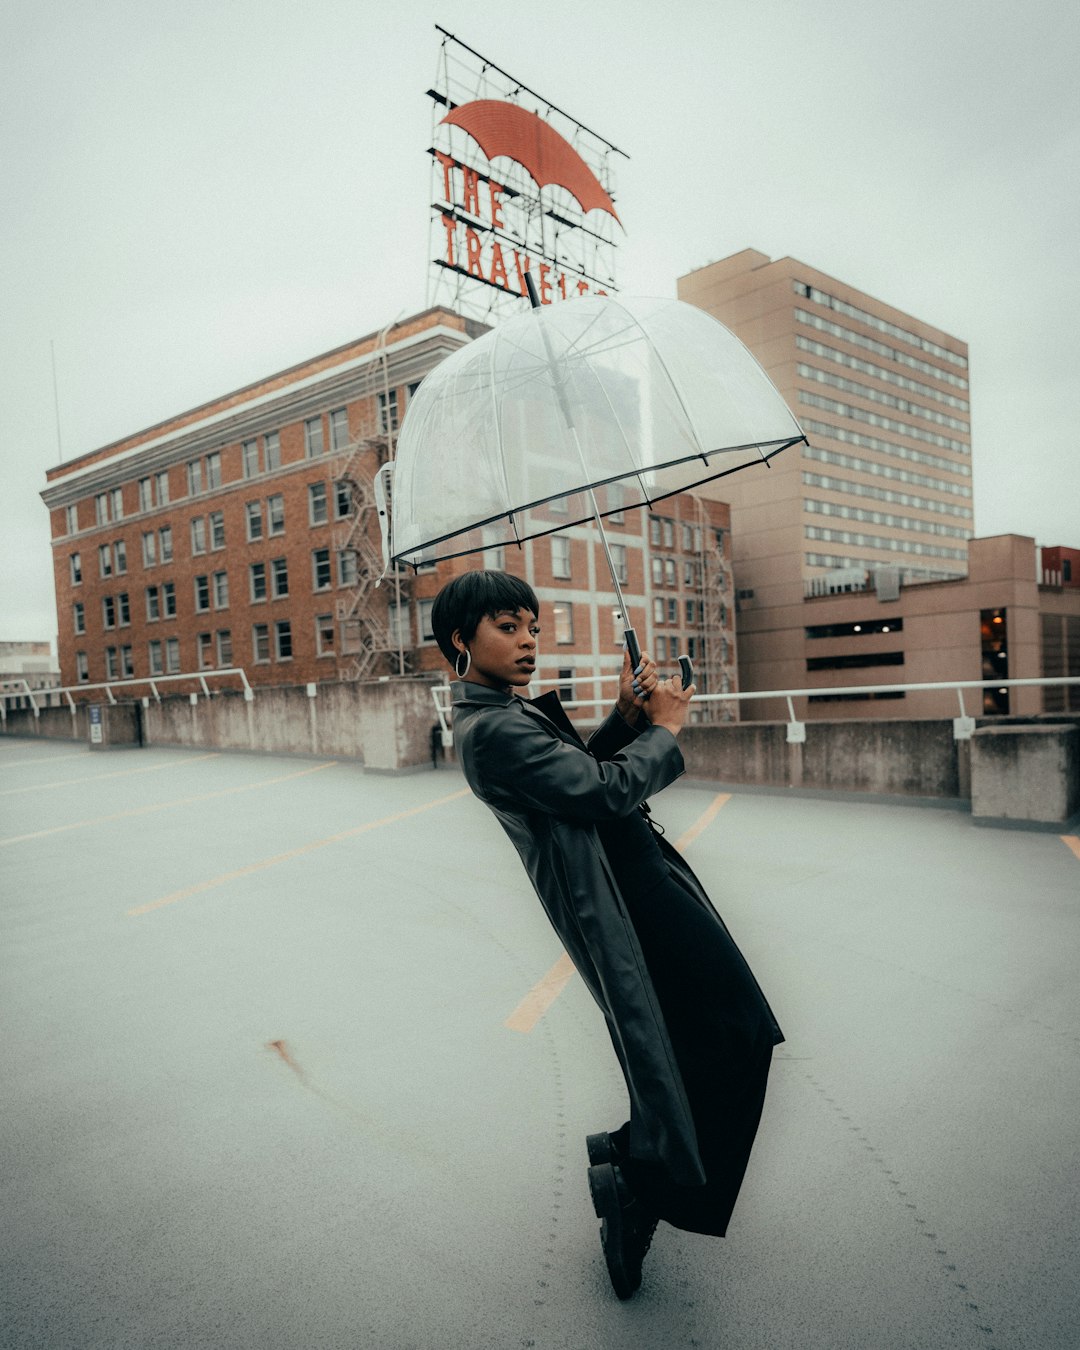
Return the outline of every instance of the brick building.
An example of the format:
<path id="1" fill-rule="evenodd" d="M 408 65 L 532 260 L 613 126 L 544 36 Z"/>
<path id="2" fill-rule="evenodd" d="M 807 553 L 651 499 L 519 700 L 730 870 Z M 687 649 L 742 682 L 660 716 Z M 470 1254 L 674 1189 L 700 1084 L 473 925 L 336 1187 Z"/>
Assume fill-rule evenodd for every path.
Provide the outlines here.
<path id="1" fill-rule="evenodd" d="M 49 508 L 59 623 L 59 663 L 64 686 L 200 673 L 241 666 L 254 686 L 446 671 L 428 626 L 433 596 L 452 572 L 481 564 L 472 558 L 392 576 L 376 588 L 383 564 L 371 481 L 392 450 L 394 433 L 418 384 L 439 361 L 483 330 L 478 324 L 437 307 L 50 469 L 42 496 Z M 665 665 L 686 650 L 701 668 L 700 685 L 718 690 L 735 688 L 728 507 L 686 494 L 659 505 L 653 516 L 634 510 L 610 524 L 628 608 L 643 642 Z M 621 620 L 616 628 L 603 559 L 591 528 L 576 525 L 520 548 L 489 551 L 483 565 L 507 567 L 535 584 L 545 609 L 540 682 L 616 671 L 620 665 Z"/>

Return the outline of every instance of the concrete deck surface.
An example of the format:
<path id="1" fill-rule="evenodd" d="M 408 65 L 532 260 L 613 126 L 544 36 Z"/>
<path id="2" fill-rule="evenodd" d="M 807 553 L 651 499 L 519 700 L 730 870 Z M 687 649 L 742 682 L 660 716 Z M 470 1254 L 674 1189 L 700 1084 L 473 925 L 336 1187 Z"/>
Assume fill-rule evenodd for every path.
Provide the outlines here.
<path id="1" fill-rule="evenodd" d="M 509 843 L 454 769 L 396 777 L 369 776 L 353 763 L 155 749 L 93 753 L 76 744 L 0 741 L 0 841 L 3 1121 L 0 1142 L 0 1345 L 54 1349 L 601 1350 L 785 1350 L 1074 1350 L 1080 1343 L 1080 843 L 1053 835 L 975 828 L 961 811 L 673 787 L 652 805 L 676 840 L 714 813 L 685 849 L 758 974 L 788 1037 L 775 1062 L 762 1129 L 727 1240 L 659 1229 L 637 1298 L 622 1305 L 610 1293 L 585 1184 L 584 1134 L 622 1121 L 625 1093 L 601 1019 L 575 976 L 530 1032 L 503 1025 L 560 952 Z"/>

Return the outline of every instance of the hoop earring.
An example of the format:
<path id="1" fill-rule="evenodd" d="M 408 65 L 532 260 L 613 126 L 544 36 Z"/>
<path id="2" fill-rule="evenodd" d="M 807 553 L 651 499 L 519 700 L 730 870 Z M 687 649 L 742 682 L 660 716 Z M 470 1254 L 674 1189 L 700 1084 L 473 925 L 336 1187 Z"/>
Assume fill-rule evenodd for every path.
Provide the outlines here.
<path id="1" fill-rule="evenodd" d="M 471 666 L 471 652 L 465 648 L 464 653 L 459 652 L 454 665 L 455 672 L 459 680 L 464 680 Z M 460 669 L 461 657 L 463 653 L 466 658 L 464 671 Z"/>

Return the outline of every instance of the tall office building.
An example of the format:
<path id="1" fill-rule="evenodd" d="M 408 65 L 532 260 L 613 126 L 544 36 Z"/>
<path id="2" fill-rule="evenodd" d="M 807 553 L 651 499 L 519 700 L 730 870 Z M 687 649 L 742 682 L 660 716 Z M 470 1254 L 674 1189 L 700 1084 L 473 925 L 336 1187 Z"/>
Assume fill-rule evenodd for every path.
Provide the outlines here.
<path id="1" fill-rule="evenodd" d="M 750 248 L 679 278 L 678 297 L 706 309 L 738 335 L 762 364 L 802 425 L 810 443 L 777 456 L 768 472 L 736 474 L 703 491 L 731 503 L 739 642 L 739 673 L 742 689 L 798 688 L 808 685 L 806 596 L 872 589 L 883 599 L 896 597 L 901 586 L 964 576 L 973 523 L 971 449 L 967 347 L 963 342 L 791 257 L 774 261 Z"/>

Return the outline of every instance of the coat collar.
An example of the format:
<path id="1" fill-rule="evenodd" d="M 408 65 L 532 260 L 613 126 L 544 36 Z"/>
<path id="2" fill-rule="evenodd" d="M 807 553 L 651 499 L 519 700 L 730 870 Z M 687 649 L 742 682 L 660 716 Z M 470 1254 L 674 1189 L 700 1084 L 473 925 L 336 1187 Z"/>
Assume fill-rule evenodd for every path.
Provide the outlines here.
<path id="1" fill-rule="evenodd" d="M 516 704 L 529 715 L 539 718 L 549 725 L 553 725 L 563 739 L 584 748 L 584 742 L 563 708 L 557 692 L 553 690 L 539 696 L 534 700 L 524 699 L 517 695 L 467 681 L 458 681 L 451 684 L 452 706 L 509 707 Z"/>

